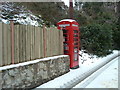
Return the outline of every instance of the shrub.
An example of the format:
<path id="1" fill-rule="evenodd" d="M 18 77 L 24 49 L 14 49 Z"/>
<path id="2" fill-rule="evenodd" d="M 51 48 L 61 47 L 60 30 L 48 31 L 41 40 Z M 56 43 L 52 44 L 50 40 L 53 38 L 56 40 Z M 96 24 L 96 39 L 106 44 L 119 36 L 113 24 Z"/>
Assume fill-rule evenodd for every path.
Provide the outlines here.
<path id="1" fill-rule="evenodd" d="M 120 25 L 118 21 L 114 26 L 113 24 L 113 37 L 114 45 L 114 49 L 120 50 L 120 40 L 119 42 L 120 36 Z"/>
<path id="2" fill-rule="evenodd" d="M 81 29 L 81 46 L 84 50 L 85 49 L 90 53 L 94 54 L 98 56 L 105 56 L 111 52 L 112 48 L 112 40 L 113 42 L 112 37 L 112 30 L 110 25 L 106 24 L 100 25 L 102 24 L 96 24 L 92 23 L 94 24 L 90 24 L 86 26 L 82 27 L 81 27 L 80 31 Z"/>

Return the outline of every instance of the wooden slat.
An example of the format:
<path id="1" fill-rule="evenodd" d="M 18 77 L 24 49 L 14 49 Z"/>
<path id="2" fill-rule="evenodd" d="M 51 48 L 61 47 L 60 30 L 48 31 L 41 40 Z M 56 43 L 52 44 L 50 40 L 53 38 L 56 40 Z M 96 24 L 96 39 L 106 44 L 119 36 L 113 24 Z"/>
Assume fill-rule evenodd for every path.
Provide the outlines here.
<path id="1" fill-rule="evenodd" d="M 61 54 L 65 53 L 64 52 L 63 49 L 63 31 L 61 31 L 60 34 L 60 42 L 62 42 L 60 45 L 61 45 Z"/>
<path id="2" fill-rule="evenodd" d="M 56 45 L 56 55 L 59 55 L 58 50 L 58 42 L 59 44 L 58 36 L 59 38 L 58 34 L 58 30 L 56 30 L 56 42 L 57 40 Z M 54 28 L 54 30 L 55 30 L 55 29 Z"/>
<path id="3" fill-rule="evenodd" d="M 48 37 L 47 35 L 48 39 L 47 37 L 48 41 L 48 55 L 50 58 L 50 29 L 48 27 Z"/>
<path id="4" fill-rule="evenodd" d="M 52 39 L 53 37 L 52 41 L 53 39 L 53 52 L 54 50 L 53 55 L 55 55 L 55 30 L 53 30 L 53 34 Z"/>
<path id="5" fill-rule="evenodd" d="M 46 29 L 44 25 L 43 28 L 43 47 L 44 51 L 43 49 L 44 57 L 46 57 L 46 50 L 47 52 L 46 45 Z"/>
<path id="6" fill-rule="evenodd" d="M 23 52 L 23 62 L 27 61 L 26 60 L 26 25 L 22 25 L 23 37 L 22 35 L 23 39 L 22 38 L 23 46 L 23 50 L 22 48 Z"/>
<path id="7" fill-rule="evenodd" d="M 53 39 L 54 41 L 54 48 L 55 46 L 54 51 L 54 55 L 56 55 L 56 36 L 56 30 L 53 29 L 54 33 L 54 37 L 55 39 Z"/>
<path id="8" fill-rule="evenodd" d="M 0 23 L 0 66 L 4 65 L 3 64 L 3 47 L 2 49 L 3 45 L 3 36 L 2 31 L 3 33 L 2 23 Z"/>
<path id="9" fill-rule="evenodd" d="M 26 61 L 29 61 L 30 59 L 30 43 L 31 45 L 30 40 L 31 42 L 30 37 L 31 39 L 30 35 L 30 31 L 29 26 L 26 26 Z"/>
<path id="10" fill-rule="evenodd" d="M 24 52 L 23 47 L 23 42 L 24 38 L 23 33 L 24 35 L 23 29 L 23 25 L 21 25 L 21 29 L 20 30 L 22 34 L 20 37 L 21 39 L 21 43 L 22 41 L 21 46 L 22 46 L 21 49 L 22 50 L 21 53 L 21 59 L 22 57 L 21 62 L 24 62 L 24 57 L 23 56 Z"/>
<path id="11" fill-rule="evenodd" d="M 14 63 L 18 63 L 17 60 L 17 26 L 14 26 Z"/>
<path id="12" fill-rule="evenodd" d="M 47 54 L 49 54 L 48 41 L 48 34 L 49 32 L 47 27 L 46 30 L 46 57 L 50 56 Z"/>
<path id="13" fill-rule="evenodd" d="M 22 41 L 22 37 L 23 39 L 22 34 L 22 25 L 19 25 L 19 62 L 22 62 L 23 58 L 22 55 L 23 57 L 22 46 L 23 46 Z"/>
<path id="14" fill-rule="evenodd" d="M 5 24 L 6 30 L 7 28 L 7 34 L 6 32 L 7 36 L 7 38 L 6 36 L 7 40 L 6 42 L 7 44 L 7 64 L 6 65 L 12 64 L 11 63 L 11 32 L 10 25 L 9 24 Z"/>
<path id="15" fill-rule="evenodd" d="M 61 45 L 60 40 L 60 30 L 58 31 L 59 35 L 59 49 L 57 50 L 59 50 L 59 54 L 61 54 L 61 50 L 60 49 L 61 49 L 60 45 L 61 47 L 60 43 Z"/>
<path id="16" fill-rule="evenodd" d="M 31 52 L 30 56 L 31 60 L 33 59 L 32 55 L 33 51 L 32 47 L 33 43 L 33 39 L 32 36 L 33 38 L 32 28 L 33 27 L 29 26 L 30 32 L 30 52 Z"/>
<path id="17" fill-rule="evenodd" d="M 56 45 L 57 43 L 56 48 L 56 53 L 57 51 L 56 55 L 59 55 L 59 37 L 58 30 L 56 30 L 56 37 L 57 35 L 56 42 L 57 40 Z M 54 28 L 54 30 L 55 30 L 55 29 Z"/>
<path id="18" fill-rule="evenodd" d="M 35 56 L 37 59 L 40 58 L 40 34 L 39 36 L 40 33 L 38 29 L 40 28 L 36 27 L 35 28 Z"/>
<path id="19" fill-rule="evenodd" d="M 51 34 L 50 30 L 51 31 L 49 28 L 48 39 L 48 44 L 49 52 L 49 56 L 51 56 L 51 45 L 50 40 L 51 42 L 50 37 L 50 32 Z"/>
<path id="20" fill-rule="evenodd" d="M 38 40 L 38 46 L 37 44 L 38 50 L 38 57 L 39 59 L 41 54 L 40 51 L 40 31 L 38 26 L 37 28 L 37 34 L 38 38 L 37 36 Z"/>
<path id="21" fill-rule="evenodd" d="M 43 29 L 41 30 L 42 32 L 42 44 L 41 42 L 42 46 L 42 57 L 44 57 L 44 37 L 43 39 L 44 36 Z"/>
<path id="22" fill-rule="evenodd" d="M 49 58 L 49 50 L 50 52 L 49 47 L 50 49 L 49 44 L 49 29 L 47 27 L 47 50 L 48 54 L 47 52 L 48 55 L 47 55 Z"/>
<path id="23" fill-rule="evenodd" d="M 57 37 L 58 39 L 57 30 L 54 29 L 55 33 L 55 55 L 58 55 L 57 51 L 58 52 L 57 48 L 58 42 Z"/>
<path id="24" fill-rule="evenodd" d="M 33 33 L 32 42 L 32 47 L 33 51 L 32 55 L 32 59 L 35 59 L 35 30 L 33 29 L 35 29 L 33 25 L 32 28 L 32 35 Z"/>
<path id="25" fill-rule="evenodd" d="M 6 64 L 7 66 L 7 59 L 8 61 L 7 52 L 7 26 L 6 28 L 5 24 L 3 24 L 3 55 L 4 61 L 3 61 L 5 66 Z"/>
<path id="26" fill-rule="evenodd" d="M 37 40 L 37 36 L 36 31 L 37 33 L 36 28 L 35 26 L 34 29 L 34 59 L 38 58 L 37 57 L 37 52 L 36 47 L 37 49 L 37 42 L 36 44 Z"/>
<path id="27" fill-rule="evenodd" d="M 19 63 L 19 44 L 20 46 L 19 40 L 20 36 L 19 35 L 20 30 L 19 29 L 19 25 L 16 25 L 15 32 L 16 30 L 16 37 L 17 35 L 16 40 L 16 57 L 15 55 L 16 59 L 16 62 Z"/>
<path id="28" fill-rule="evenodd" d="M 51 53 L 51 57 L 52 55 L 52 50 L 53 52 L 52 45 L 52 39 L 51 41 L 52 37 L 52 32 L 51 34 L 52 30 L 51 29 L 50 35 L 51 33 L 50 37 L 50 41 Z"/>
<path id="29" fill-rule="evenodd" d="M 42 48 L 43 50 L 42 46 L 41 42 L 42 44 L 42 29 L 39 27 L 38 27 L 40 39 L 40 47 L 39 51 L 40 49 L 40 54 L 39 58 L 43 57 L 42 56 Z"/>
<path id="30" fill-rule="evenodd" d="M 44 52 L 43 39 L 43 29 L 42 28 L 38 28 L 40 29 L 40 58 L 43 58 L 44 56 Z"/>
<path id="31" fill-rule="evenodd" d="M 53 35 L 53 30 L 51 30 L 51 56 L 53 56 L 53 50 L 54 52 L 53 47 L 53 37 L 52 39 Z"/>

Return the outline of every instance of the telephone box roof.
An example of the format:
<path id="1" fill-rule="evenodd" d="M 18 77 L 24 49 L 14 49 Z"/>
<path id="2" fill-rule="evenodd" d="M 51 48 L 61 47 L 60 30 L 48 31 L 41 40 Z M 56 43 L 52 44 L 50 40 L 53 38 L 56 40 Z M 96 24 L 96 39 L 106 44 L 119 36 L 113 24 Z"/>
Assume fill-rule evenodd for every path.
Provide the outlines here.
<path id="1" fill-rule="evenodd" d="M 71 19 L 64 19 L 58 22 L 66 21 L 71 22 L 77 22 L 75 20 Z"/>

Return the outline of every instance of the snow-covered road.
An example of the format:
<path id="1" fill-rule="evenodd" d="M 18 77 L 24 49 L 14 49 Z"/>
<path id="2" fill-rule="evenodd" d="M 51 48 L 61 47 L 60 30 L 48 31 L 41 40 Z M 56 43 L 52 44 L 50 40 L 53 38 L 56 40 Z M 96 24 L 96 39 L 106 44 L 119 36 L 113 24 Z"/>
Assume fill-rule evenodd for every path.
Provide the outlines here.
<path id="1" fill-rule="evenodd" d="M 74 88 L 118 88 L 118 60 L 120 57 L 118 57 L 116 58 L 110 62 L 105 66 L 101 68 L 101 69 L 94 73 L 83 81 L 75 86 Z"/>
<path id="2" fill-rule="evenodd" d="M 118 88 L 118 58 L 115 59 L 117 60 L 104 71 L 96 78 L 95 77 L 95 81 L 94 79 L 86 88 Z"/>

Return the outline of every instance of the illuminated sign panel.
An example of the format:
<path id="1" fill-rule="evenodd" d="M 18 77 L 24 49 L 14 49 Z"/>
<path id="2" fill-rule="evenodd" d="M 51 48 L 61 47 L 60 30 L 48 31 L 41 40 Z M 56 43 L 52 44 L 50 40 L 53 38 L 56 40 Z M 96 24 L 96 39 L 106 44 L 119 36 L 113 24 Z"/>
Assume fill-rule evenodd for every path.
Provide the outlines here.
<path id="1" fill-rule="evenodd" d="M 72 24 L 72 26 L 78 27 L 78 25 Z"/>
<path id="2" fill-rule="evenodd" d="M 59 25 L 59 27 L 63 27 L 70 26 L 70 24 L 63 24 Z"/>

